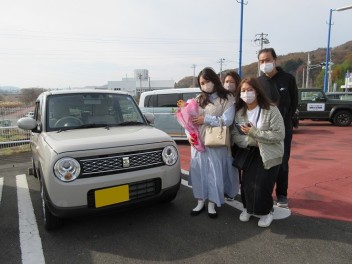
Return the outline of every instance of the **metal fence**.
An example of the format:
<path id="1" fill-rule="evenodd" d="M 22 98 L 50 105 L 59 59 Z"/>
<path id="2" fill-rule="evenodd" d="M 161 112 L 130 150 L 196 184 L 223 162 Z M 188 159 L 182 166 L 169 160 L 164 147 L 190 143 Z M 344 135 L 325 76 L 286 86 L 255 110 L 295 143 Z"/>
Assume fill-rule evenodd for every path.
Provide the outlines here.
<path id="1" fill-rule="evenodd" d="M 25 116 L 29 112 L 33 111 L 33 107 L 20 107 L 14 108 L 0 107 L 0 154 L 3 154 L 7 152 L 14 152 L 29 151 L 29 143 L 30 131 L 25 130 L 18 128 L 17 124 L 17 120 Z"/>

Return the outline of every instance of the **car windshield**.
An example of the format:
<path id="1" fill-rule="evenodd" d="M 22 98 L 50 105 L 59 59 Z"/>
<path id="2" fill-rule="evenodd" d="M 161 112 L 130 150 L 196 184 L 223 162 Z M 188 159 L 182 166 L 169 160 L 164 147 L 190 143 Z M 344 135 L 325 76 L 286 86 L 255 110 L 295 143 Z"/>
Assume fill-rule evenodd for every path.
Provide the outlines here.
<path id="1" fill-rule="evenodd" d="M 47 102 L 47 131 L 61 131 L 71 129 L 75 129 L 101 127 L 109 127 L 118 126 L 121 124 L 126 124 L 133 125 L 140 124 L 145 125 L 145 121 L 132 97 L 128 95 L 120 94 L 94 93 L 84 93 L 80 94 L 53 95 L 49 96 Z"/>

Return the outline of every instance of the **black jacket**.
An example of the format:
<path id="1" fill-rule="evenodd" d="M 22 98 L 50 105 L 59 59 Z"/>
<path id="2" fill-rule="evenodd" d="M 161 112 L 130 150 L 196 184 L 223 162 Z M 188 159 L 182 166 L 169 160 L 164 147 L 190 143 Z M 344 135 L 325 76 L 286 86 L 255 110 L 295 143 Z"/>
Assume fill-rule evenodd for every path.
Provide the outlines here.
<path id="1" fill-rule="evenodd" d="M 269 98 L 277 105 L 284 120 L 285 125 L 286 129 L 288 128 L 292 128 L 292 118 L 297 108 L 298 104 L 298 91 L 296 83 L 295 77 L 290 74 L 286 72 L 280 67 L 276 67 L 278 72 L 271 78 L 264 74 L 257 78 L 262 88 L 266 93 Z"/>

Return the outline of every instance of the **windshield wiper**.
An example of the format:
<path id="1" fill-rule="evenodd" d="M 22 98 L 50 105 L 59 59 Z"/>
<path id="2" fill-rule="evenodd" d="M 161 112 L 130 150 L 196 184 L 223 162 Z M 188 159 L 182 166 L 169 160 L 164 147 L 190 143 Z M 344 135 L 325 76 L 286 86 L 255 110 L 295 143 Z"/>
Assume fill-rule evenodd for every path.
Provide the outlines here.
<path id="1" fill-rule="evenodd" d="M 90 128 L 105 127 L 109 127 L 110 125 L 111 124 L 101 123 L 102 124 L 98 123 L 93 123 L 91 124 L 86 124 L 73 128 L 75 129 L 86 128 Z"/>
<path id="2" fill-rule="evenodd" d="M 118 122 L 117 126 L 123 126 L 138 125 L 145 125 L 144 123 L 136 121 L 127 121 L 119 123 Z"/>
<path id="3" fill-rule="evenodd" d="M 75 127 L 69 127 L 65 128 L 67 127 L 60 128 L 57 132 L 58 133 L 69 130 L 81 129 L 88 128 L 94 128 L 103 127 L 107 129 L 108 129 L 112 126 L 109 124 L 99 124 L 93 123 L 95 124 L 86 124 Z"/>

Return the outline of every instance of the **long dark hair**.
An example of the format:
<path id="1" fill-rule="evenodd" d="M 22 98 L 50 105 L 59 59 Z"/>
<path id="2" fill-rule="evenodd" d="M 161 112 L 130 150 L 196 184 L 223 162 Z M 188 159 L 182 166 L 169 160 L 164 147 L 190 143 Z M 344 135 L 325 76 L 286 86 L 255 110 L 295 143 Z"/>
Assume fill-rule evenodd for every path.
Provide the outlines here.
<path id="1" fill-rule="evenodd" d="M 227 100 L 227 97 L 230 92 L 224 88 L 219 77 L 213 69 L 209 67 L 206 67 L 199 73 L 198 78 L 198 84 L 201 89 L 200 81 L 200 77 L 202 77 L 206 80 L 211 82 L 214 83 L 214 91 L 217 92 L 218 96 L 222 99 Z M 200 95 L 198 97 L 199 105 L 204 109 L 206 105 L 210 103 L 209 99 L 208 98 L 208 94 L 207 94 L 202 91 Z"/>
<path id="2" fill-rule="evenodd" d="M 250 77 L 251 78 L 246 78 L 242 80 L 240 84 L 236 89 L 235 93 L 236 111 L 243 108 L 244 109 L 243 114 L 244 116 L 246 113 L 247 109 L 247 105 L 240 97 L 241 91 L 241 87 L 242 87 L 244 83 L 246 83 L 254 89 L 256 93 L 257 99 L 258 104 L 260 108 L 268 110 L 272 104 L 270 100 L 260 85 L 256 78 Z"/>

